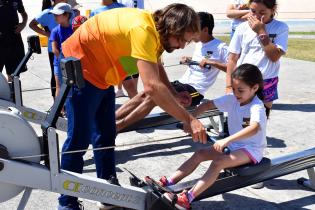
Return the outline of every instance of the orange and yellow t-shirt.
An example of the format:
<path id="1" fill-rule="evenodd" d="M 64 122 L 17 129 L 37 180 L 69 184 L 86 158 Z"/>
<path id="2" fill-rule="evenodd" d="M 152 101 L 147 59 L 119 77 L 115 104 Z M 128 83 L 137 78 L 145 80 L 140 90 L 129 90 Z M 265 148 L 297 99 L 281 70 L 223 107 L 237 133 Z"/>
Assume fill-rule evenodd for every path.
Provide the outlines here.
<path id="1" fill-rule="evenodd" d="M 62 50 L 65 57 L 73 56 L 81 60 L 83 70 L 84 78 L 97 87 L 101 89 L 105 89 L 112 85 L 116 85 L 128 75 L 136 74 L 138 71 L 135 60 L 140 59 L 156 63 L 161 55 L 163 51 L 160 41 L 158 32 L 156 30 L 152 14 L 148 11 L 132 8 L 118 8 L 103 12 L 91 18 L 78 28 L 73 35 L 66 40 L 62 45 Z"/>

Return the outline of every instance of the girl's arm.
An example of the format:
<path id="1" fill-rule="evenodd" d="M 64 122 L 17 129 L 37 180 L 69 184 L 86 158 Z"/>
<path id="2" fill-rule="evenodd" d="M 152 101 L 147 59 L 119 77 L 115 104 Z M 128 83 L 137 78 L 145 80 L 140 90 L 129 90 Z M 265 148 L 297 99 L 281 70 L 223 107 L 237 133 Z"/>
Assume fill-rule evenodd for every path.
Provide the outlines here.
<path id="1" fill-rule="evenodd" d="M 206 111 L 209 110 L 217 108 L 214 104 L 212 100 L 207 100 L 207 101 L 199 105 L 191 114 L 195 117 L 196 117 Z"/>
<path id="2" fill-rule="evenodd" d="M 229 55 L 228 64 L 227 62 L 226 79 L 226 92 L 227 94 L 232 92 L 232 80 L 231 76 L 236 67 L 237 62 L 239 58 L 239 54 L 231 53 Z"/>
<path id="3" fill-rule="evenodd" d="M 255 17 L 251 15 L 248 18 L 248 22 L 253 31 L 257 33 L 258 37 L 267 57 L 273 62 L 275 62 L 279 60 L 281 56 L 285 54 L 285 53 L 274 44 L 271 41 L 265 29 L 265 25 L 262 20 L 263 20 L 264 16 L 263 16 L 261 20 L 259 20 Z"/>
<path id="4" fill-rule="evenodd" d="M 59 79 L 57 75 L 55 75 L 56 87 L 56 98 L 59 94 L 60 90 L 60 85 L 59 85 L 61 81 L 59 81 Z"/>
<path id="5" fill-rule="evenodd" d="M 59 58 L 60 53 L 58 47 L 57 43 L 58 42 L 54 41 L 52 43 L 52 51 L 57 58 Z"/>
<path id="6" fill-rule="evenodd" d="M 249 12 L 248 8 L 247 10 L 235 8 L 237 7 L 233 4 L 229 4 L 227 8 L 226 13 L 228 18 L 240 19 L 241 18 L 245 15 L 249 13 Z"/>
<path id="7" fill-rule="evenodd" d="M 227 147 L 229 144 L 235 141 L 253 136 L 254 135 L 259 131 L 260 127 L 260 126 L 258 122 L 250 122 L 250 125 L 236 133 L 221 140 L 216 142 L 213 146 L 217 151 L 223 151 L 223 148 Z"/>
<path id="8" fill-rule="evenodd" d="M 51 36 L 50 35 L 50 34 L 49 30 L 47 33 L 44 29 L 41 29 L 38 25 L 39 23 L 34 19 L 29 23 L 29 27 L 36 32 L 47 37 Z"/>

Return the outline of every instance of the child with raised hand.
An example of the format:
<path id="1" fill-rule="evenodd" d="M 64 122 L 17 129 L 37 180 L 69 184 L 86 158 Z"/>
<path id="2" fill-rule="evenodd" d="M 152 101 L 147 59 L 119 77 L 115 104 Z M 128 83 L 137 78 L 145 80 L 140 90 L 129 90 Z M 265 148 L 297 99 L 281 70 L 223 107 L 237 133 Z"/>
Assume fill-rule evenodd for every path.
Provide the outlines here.
<path id="1" fill-rule="evenodd" d="M 167 186 L 175 184 L 193 172 L 201 162 L 212 160 L 211 164 L 206 172 L 191 189 L 176 195 L 172 193 L 167 193 L 163 194 L 164 198 L 171 202 L 175 199 L 177 199 L 175 206 L 179 209 L 190 209 L 190 203 L 204 191 L 210 187 L 216 180 L 221 170 L 227 168 L 234 167 L 250 163 L 255 164 L 259 163 L 263 157 L 263 152 L 266 145 L 266 125 L 267 117 L 263 102 L 263 79 L 260 71 L 256 66 L 249 64 L 241 64 L 232 74 L 232 81 L 233 93 L 206 102 L 197 107 L 194 115 L 200 114 L 207 110 L 217 108 L 221 111 L 228 113 L 228 124 L 230 136 L 218 141 L 212 146 L 198 150 L 185 162 L 179 167 L 175 173 L 168 178 L 162 177 L 159 182 L 163 186 Z M 228 155 L 222 153 L 223 147 L 228 147 L 232 152 Z"/>

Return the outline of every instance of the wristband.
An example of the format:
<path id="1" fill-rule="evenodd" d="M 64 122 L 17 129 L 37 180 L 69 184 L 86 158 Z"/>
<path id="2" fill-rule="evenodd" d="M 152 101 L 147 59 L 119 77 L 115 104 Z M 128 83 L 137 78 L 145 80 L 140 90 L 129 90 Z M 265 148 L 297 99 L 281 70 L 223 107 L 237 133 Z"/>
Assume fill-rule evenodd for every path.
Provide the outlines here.
<path id="1" fill-rule="evenodd" d="M 261 44 L 264 46 L 268 45 L 270 41 L 269 36 L 266 34 L 261 34 L 257 36 L 259 37 L 258 38 Z"/>

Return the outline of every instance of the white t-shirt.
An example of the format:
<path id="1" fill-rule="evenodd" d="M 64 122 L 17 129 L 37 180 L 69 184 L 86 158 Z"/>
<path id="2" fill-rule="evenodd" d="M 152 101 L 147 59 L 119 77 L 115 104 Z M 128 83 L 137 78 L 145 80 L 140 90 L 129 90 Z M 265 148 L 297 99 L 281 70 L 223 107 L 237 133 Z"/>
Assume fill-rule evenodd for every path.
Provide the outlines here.
<path id="1" fill-rule="evenodd" d="M 264 79 L 268 79 L 273 78 L 278 76 L 279 72 L 280 65 L 280 61 L 273 62 L 266 56 L 263 48 L 256 33 L 249 26 L 248 22 L 244 22 L 238 26 L 232 39 L 229 46 L 229 52 L 237 54 L 240 54 L 240 58 L 238 59 L 237 66 L 242 64 L 247 63 L 255 65 L 259 68 L 262 73 Z M 273 19 L 270 23 L 266 24 L 266 31 L 270 38 L 273 43 L 280 49 L 284 52 L 288 51 L 287 50 L 288 34 L 288 26 L 284 23 Z"/>
<path id="2" fill-rule="evenodd" d="M 137 8 L 144 9 L 144 0 L 117 0 L 117 2 L 123 4 L 127 7 L 132 8 Z"/>
<path id="3" fill-rule="evenodd" d="M 267 119 L 263 102 L 256 96 L 253 99 L 250 103 L 245 105 L 241 106 L 233 94 L 228 94 L 214 100 L 215 105 L 220 111 L 228 113 L 228 127 L 230 135 L 232 135 L 238 132 L 251 122 L 255 122 L 259 123 L 260 127 L 259 131 L 255 135 L 239 140 L 233 142 L 228 146 L 232 152 L 233 151 L 244 148 L 255 158 L 257 162 L 260 162 L 263 156 L 263 152 L 266 145 L 266 125 Z"/>
<path id="4" fill-rule="evenodd" d="M 248 3 L 248 0 L 230 0 L 230 4 L 234 4 L 232 5 L 236 6 L 234 7 L 238 9 L 240 6 L 240 5 Z M 238 25 L 245 21 L 246 20 L 236 19 L 232 19 L 231 26 L 232 30 L 235 30 Z"/>
<path id="5" fill-rule="evenodd" d="M 200 93 L 204 95 L 211 85 L 212 86 L 215 81 L 220 70 L 212 66 L 211 65 L 211 69 L 203 68 L 197 65 L 193 65 L 188 68 L 184 74 L 179 80 L 182 83 L 188 84 L 192 86 Z M 204 57 L 208 55 L 208 52 L 212 52 L 210 59 L 215 60 L 221 63 L 227 63 L 228 55 L 228 46 L 223 42 L 217 39 L 214 39 L 206 43 L 200 42 L 196 43 L 195 49 L 191 60 L 195 61 L 200 62 Z"/>

